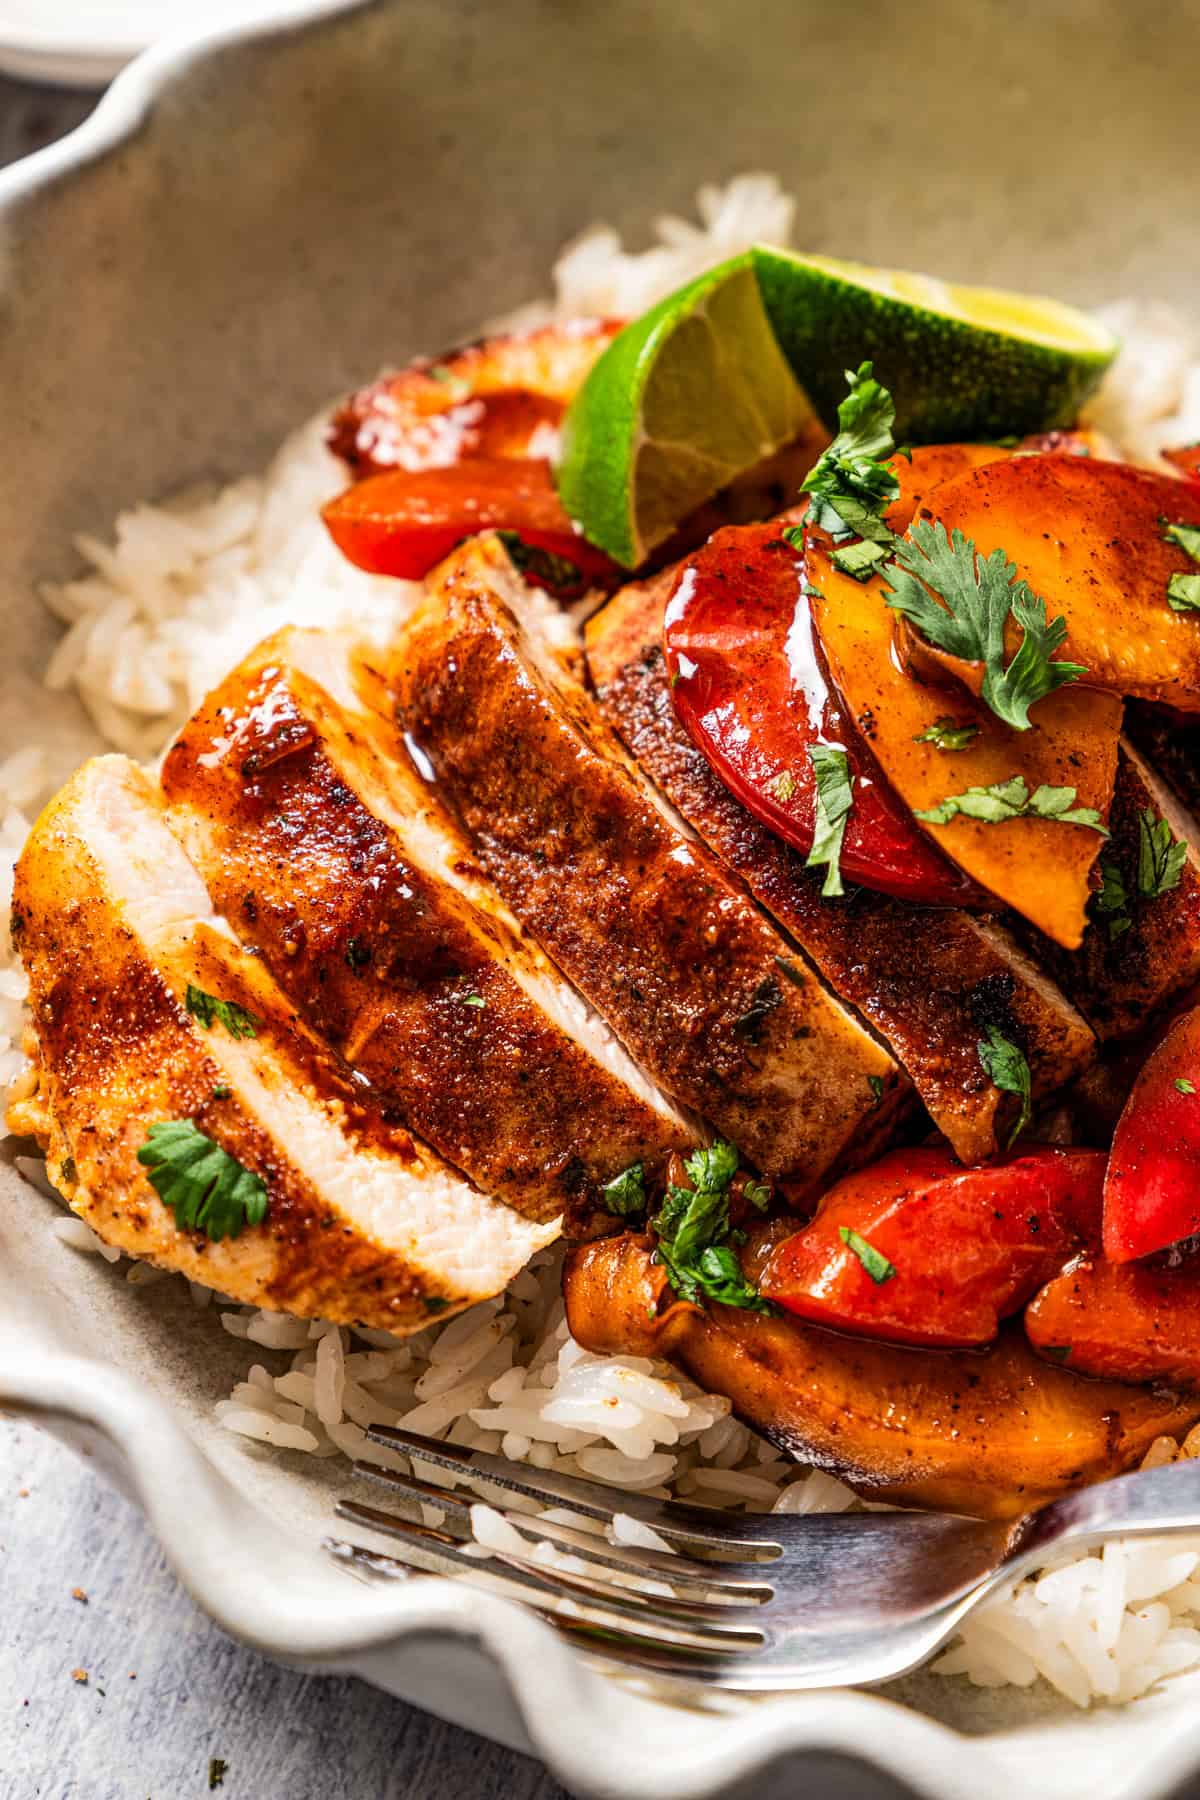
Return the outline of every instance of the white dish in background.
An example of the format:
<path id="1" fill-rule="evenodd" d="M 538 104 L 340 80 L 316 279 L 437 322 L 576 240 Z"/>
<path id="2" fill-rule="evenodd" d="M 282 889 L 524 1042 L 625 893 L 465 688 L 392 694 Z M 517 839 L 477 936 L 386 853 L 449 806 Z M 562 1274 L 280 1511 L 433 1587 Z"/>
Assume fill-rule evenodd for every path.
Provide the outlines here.
<path id="1" fill-rule="evenodd" d="M 681 37 L 676 8 L 622 0 L 567 21 L 549 0 L 517 0 L 498 35 L 472 7 L 402 1 L 311 24 L 157 51 L 127 72 L 81 132 L 0 179 L 5 327 L 0 342 L 7 480 L 0 488 L 8 672 L 0 754 L 33 736 L 48 744 L 59 775 L 95 743 L 72 701 L 34 688 L 55 633 L 33 597 L 34 580 L 70 571 L 74 530 L 105 530 L 121 506 L 204 474 L 250 471 L 315 404 L 389 360 L 442 346 L 540 291 L 561 238 L 600 215 L 636 231 L 710 175 L 763 165 L 808 175 L 802 238 L 877 262 L 908 262 L 1097 301 L 1123 290 L 1188 300 L 1200 285 L 1200 245 L 1180 238 L 1197 146 L 1187 144 L 1187 61 L 1138 65 L 1117 5 L 1099 8 L 1078 71 L 1095 129 L 1061 113 L 1054 32 L 938 5 L 888 58 L 861 59 L 871 8 L 843 21 L 778 0 L 753 36 L 732 46 L 726 8 L 696 6 Z M 882 1695 L 813 1695 L 684 1711 L 612 1685 L 521 1612 L 444 1582 L 361 1589 L 320 1552 L 342 1468 L 261 1456 L 213 1425 L 211 1406 L 244 1370 L 245 1349 L 192 1307 L 181 1282 L 134 1288 L 53 1240 L 54 1206 L 0 1168 L 0 1395 L 93 1452 L 140 1501 L 193 1594 L 228 1629 L 278 1658 L 356 1672 L 449 1718 L 541 1755 L 576 1793 L 691 1800 L 753 1785 L 758 1796 L 798 1791 L 809 1755 L 863 1758 L 925 1795 L 1152 1800 L 1200 1763 L 1192 1678 L 1126 1708 L 1081 1716 L 1047 1694 L 982 1693 L 924 1676 Z M 1125 216 L 1091 196 L 1116 193 L 1134 147 L 1145 185 Z M 846 145 L 843 70 L 852 68 L 857 153 Z M 798 87 L 789 50 L 830 64 Z M 991 115 L 982 129 L 977 72 L 987 58 Z M 917 135 L 895 109 L 900 91 L 927 127 Z M 750 106 L 729 106 L 731 55 Z M 920 50 L 932 32 L 940 46 L 936 70 Z M 888 189 L 888 155 L 905 178 Z"/>
<path id="2" fill-rule="evenodd" d="M 295 10 L 282 0 L 0 0 L 0 71 L 20 79 L 84 88 L 104 86 L 140 52 L 165 38 L 237 25 L 265 24 Z"/>

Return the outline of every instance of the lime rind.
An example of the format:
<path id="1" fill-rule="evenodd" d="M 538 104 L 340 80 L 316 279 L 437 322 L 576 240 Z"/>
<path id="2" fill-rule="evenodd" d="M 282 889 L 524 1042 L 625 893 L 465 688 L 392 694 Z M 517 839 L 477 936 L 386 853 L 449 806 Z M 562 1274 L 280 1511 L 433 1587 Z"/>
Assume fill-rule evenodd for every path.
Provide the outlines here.
<path id="1" fill-rule="evenodd" d="M 770 320 L 792 367 L 826 427 L 833 428 L 843 387 L 842 369 L 868 358 L 897 403 L 896 437 L 907 442 L 940 442 L 1032 434 L 1073 424 L 1119 349 L 1116 338 L 1091 316 L 1058 301 L 951 284 L 927 276 L 757 246 L 751 252 Z"/>
<path id="2" fill-rule="evenodd" d="M 667 297 L 616 335 L 565 414 L 557 479 L 562 502 L 588 538 L 626 568 L 635 568 L 702 503 L 798 435 L 814 408 L 828 429 L 835 430 L 846 370 L 869 360 L 896 403 L 896 439 L 909 443 L 966 441 L 1030 435 L 1073 424 L 1117 352 L 1117 341 L 1097 320 L 1059 301 L 952 284 L 930 276 L 756 245 Z"/>

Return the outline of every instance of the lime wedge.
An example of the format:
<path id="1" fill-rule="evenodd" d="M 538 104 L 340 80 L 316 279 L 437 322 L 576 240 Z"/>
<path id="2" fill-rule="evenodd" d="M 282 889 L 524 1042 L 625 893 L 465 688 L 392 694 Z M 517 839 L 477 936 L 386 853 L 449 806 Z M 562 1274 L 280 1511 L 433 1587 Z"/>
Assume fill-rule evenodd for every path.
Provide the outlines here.
<path id="1" fill-rule="evenodd" d="M 750 254 L 744 254 L 695 279 L 621 331 L 592 369 L 565 416 L 557 482 L 564 505 L 588 538 L 624 566 L 634 568 L 691 512 L 735 478 L 792 440 L 812 414 L 769 325 Z"/>
<path id="2" fill-rule="evenodd" d="M 1081 406 L 1117 353 L 1117 340 L 1092 317 L 1056 300 L 955 285 L 921 274 L 883 270 L 819 255 L 802 255 L 757 245 L 752 254 L 769 319 L 793 370 L 827 428 L 836 430 L 838 400 L 844 397 L 843 369 L 871 359 L 876 377 L 891 391 L 897 408 L 896 437 L 901 442 L 939 442 L 1036 433 L 1075 423 Z"/>

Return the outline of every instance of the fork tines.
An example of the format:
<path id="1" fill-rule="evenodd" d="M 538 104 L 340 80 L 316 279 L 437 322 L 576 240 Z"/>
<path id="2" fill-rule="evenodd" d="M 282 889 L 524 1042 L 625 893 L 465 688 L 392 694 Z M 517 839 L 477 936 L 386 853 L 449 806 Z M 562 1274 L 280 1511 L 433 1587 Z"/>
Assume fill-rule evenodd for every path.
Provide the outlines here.
<path id="1" fill-rule="evenodd" d="M 754 1615 L 774 1591 L 758 1571 L 777 1548 L 768 1520 L 731 1519 L 715 1511 L 619 1492 L 597 1483 L 531 1467 L 382 1425 L 368 1431 L 374 1441 L 424 1463 L 513 1494 L 518 1504 L 494 1508 L 504 1523 L 490 1546 L 469 1537 L 471 1508 L 479 1499 L 412 1474 L 358 1462 L 354 1471 L 407 1499 L 438 1507 L 455 1529 L 441 1528 L 349 1499 L 338 1504 L 338 1515 L 404 1546 L 395 1552 L 396 1573 L 412 1568 L 450 1574 L 522 1601 L 574 1638 L 619 1637 L 621 1659 L 642 1661 L 635 1647 L 662 1648 L 673 1660 L 737 1655 L 762 1648 L 764 1634 Z M 680 1553 L 618 1542 L 585 1527 L 587 1518 L 610 1526 L 619 1512 L 631 1516 L 685 1547 Z M 330 1544 L 330 1548 L 373 1576 L 390 1573 L 387 1559 L 359 1547 Z M 524 1510 L 532 1502 L 544 1508 L 567 1508 L 579 1523 Z"/>

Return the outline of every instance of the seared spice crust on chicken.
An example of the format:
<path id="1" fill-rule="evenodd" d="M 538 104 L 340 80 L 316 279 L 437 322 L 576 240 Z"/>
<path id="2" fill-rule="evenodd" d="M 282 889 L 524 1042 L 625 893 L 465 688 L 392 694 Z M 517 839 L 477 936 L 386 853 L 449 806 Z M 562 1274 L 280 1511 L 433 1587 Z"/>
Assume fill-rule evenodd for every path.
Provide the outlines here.
<path id="1" fill-rule="evenodd" d="M 481 538 L 454 555 L 434 574 L 426 607 L 401 634 L 392 664 L 398 717 L 432 767 L 438 790 L 455 806 L 483 865 L 517 915 L 650 1074 L 678 1102 L 703 1114 L 765 1172 L 808 1192 L 849 1152 L 863 1154 L 906 1094 L 907 1084 L 885 1048 L 839 1005 L 715 859 L 671 817 L 627 763 L 587 693 L 538 640 L 528 597 L 494 538 Z"/>
<path id="2" fill-rule="evenodd" d="M 584 1218 L 597 1207 L 603 1182 L 636 1161 L 655 1179 L 672 1151 L 694 1143 L 696 1132 L 646 1080 L 531 941 L 478 871 L 469 846 L 409 765 L 399 735 L 381 708 L 386 698 L 366 659 L 327 633 L 285 631 L 268 640 L 217 688 L 172 746 L 162 769 L 170 816 L 219 909 L 264 960 L 289 1000 L 404 1122 L 484 1189 L 530 1217 L 549 1220 L 568 1207 Z"/>
<path id="3" fill-rule="evenodd" d="M 716 777 L 676 716 L 661 647 L 663 607 L 677 576 L 673 569 L 649 582 L 630 584 L 589 621 L 586 633 L 588 668 L 601 708 L 643 771 L 810 957 L 835 992 L 861 1012 L 889 1043 L 936 1124 L 966 1163 L 993 1155 L 1014 1110 L 988 1076 L 977 1054 L 979 1041 L 990 1025 L 1001 1026 L 1024 1046 L 1037 1098 L 1063 1087 L 1092 1062 L 1095 1040 L 1084 1019 L 998 922 L 957 910 L 916 908 L 865 888 L 854 888 L 837 904 L 821 900 L 819 876 L 803 867 L 803 857 L 751 816 Z"/>
<path id="4" fill-rule="evenodd" d="M 76 1211 L 108 1242 L 251 1304 L 404 1331 L 494 1293 L 557 1229 L 530 1221 L 474 1189 L 386 1113 L 368 1085 L 355 1084 L 342 1062 L 305 1027 L 258 959 L 241 949 L 210 905 L 202 884 L 164 820 L 161 801 L 140 769 L 118 756 L 87 763 L 42 815 L 18 864 L 14 905 L 37 1031 L 37 1088 L 9 1114 L 11 1129 L 32 1132 L 47 1149 L 49 1172 Z M 266 1185 L 266 1219 L 218 1241 L 182 1227 L 155 1190 L 140 1156 L 154 1127 L 186 1120 Z M 196 996 L 238 1007 L 236 1036 Z"/>

